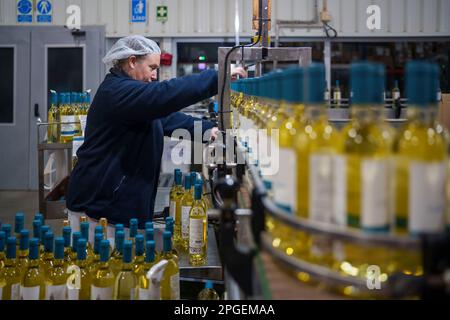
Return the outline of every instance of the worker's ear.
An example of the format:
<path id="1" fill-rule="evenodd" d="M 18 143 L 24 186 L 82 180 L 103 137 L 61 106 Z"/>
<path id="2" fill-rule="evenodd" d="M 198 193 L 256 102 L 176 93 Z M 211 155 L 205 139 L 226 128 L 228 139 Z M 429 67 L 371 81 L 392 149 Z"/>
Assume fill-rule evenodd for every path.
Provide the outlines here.
<path id="1" fill-rule="evenodd" d="M 131 69 L 135 69 L 137 60 L 137 57 L 133 55 L 131 56 L 130 56 L 128 60 L 129 68 Z"/>

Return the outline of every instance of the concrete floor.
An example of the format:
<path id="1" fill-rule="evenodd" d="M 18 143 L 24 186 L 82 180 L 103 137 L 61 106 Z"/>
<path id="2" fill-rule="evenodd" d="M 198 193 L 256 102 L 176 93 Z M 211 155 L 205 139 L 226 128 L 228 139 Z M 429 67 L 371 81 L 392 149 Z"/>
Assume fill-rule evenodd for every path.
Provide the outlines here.
<path id="1" fill-rule="evenodd" d="M 23 212 L 25 215 L 25 228 L 31 231 L 32 229 L 32 223 L 34 216 L 39 210 L 38 195 L 38 191 L 0 191 L 0 222 L 3 224 L 12 224 L 14 228 L 14 217 L 17 212 Z M 61 235 L 62 224 L 63 220 L 61 219 L 52 219 L 50 220 L 46 220 L 46 224 L 50 226 L 56 236 Z"/>

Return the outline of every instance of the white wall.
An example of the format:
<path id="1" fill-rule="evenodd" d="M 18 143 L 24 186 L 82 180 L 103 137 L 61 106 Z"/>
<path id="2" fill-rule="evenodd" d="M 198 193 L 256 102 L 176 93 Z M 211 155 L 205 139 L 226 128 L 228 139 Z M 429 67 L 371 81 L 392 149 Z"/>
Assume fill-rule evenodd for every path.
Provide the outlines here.
<path id="1" fill-rule="evenodd" d="M 52 0 L 54 9 L 53 24 L 58 25 L 64 25 L 66 18 L 65 8 L 73 3 L 81 6 L 82 16 L 82 25 L 106 25 L 106 32 L 108 37 L 119 37 L 131 34 L 141 34 L 153 37 L 221 37 L 234 35 L 234 16 L 235 0 L 147 0 L 148 13 L 149 18 L 147 23 L 129 23 L 131 0 Z M 328 0 L 328 7 L 333 19 L 330 24 L 335 28 L 341 37 L 378 36 L 388 37 L 393 36 L 450 36 L 450 0 Z M 272 20 L 281 19 L 309 19 L 313 18 L 314 0 L 272 0 Z M 252 0 L 238 0 L 240 16 L 241 35 L 251 35 Z M 16 0 L 0 0 L 0 25 L 16 25 Z M 369 31 L 366 26 L 367 16 L 366 12 L 367 6 L 373 4 L 379 5 L 381 9 L 381 30 Z M 286 29 L 280 34 L 286 36 L 323 36 L 322 29 Z M 156 21 L 156 5 L 167 5 L 169 10 L 168 21 L 164 24 Z M 319 0 L 319 9 L 323 0 Z M 274 30 L 272 26 L 272 36 Z"/>

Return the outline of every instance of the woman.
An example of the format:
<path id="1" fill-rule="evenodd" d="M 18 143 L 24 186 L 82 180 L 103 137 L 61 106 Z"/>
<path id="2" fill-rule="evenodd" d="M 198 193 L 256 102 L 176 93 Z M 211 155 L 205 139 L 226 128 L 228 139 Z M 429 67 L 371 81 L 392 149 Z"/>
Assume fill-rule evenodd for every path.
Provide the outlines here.
<path id="1" fill-rule="evenodd" d="M 182 128 L 189 130 L 192 137 L 195 118 L 177 111 L 217 94 L 217 71 L 207 70 L 200 73 L 157 83 L 157 70 L 160 65 L 160 49 L 155 42 L 142 36 L 130 36 L 118 40 L 104 58 L 103 62 L 112 67 L 99 87 L 88 113 L 84 142 L 77 152 L 78 161 L 71 174 L 67 197 L 67 206 L 69 210 L 69 219 L 74 230 L 78 229 L 80 215 L 86 214 L 94 226 L 99 218 L 106 217 L 111 224 L 122 223 L 127 226 L 131 217 L 139 219 L 139 227 L 142 228 L 146 221 L 152 220 L 163 149 L 163 136 L 170 136 L 175 129 Z M 210 129 L 214 136 L 217 131 L 214 122 L 202 121 L 202 133 Z M 238 68 L 231 74 L 245 76 L 245 71 Z M 93 228 L 90 234 L 93 239 Z"/>

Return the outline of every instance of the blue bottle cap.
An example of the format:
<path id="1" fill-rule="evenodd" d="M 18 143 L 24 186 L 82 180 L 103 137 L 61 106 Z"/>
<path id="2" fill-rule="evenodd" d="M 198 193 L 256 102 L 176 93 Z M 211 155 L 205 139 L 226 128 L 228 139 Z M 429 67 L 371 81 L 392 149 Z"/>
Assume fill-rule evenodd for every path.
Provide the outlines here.
<path id="1" fill-rule="evenodd" d="M 6 258 L 9 259 L 15 259 L 16 257 L 16 237 L 12 236 L 14 237 L 8 237 L 7 240 L 7 247 Z"/>
<path id="2" fill-rule="evenodd" d="M 55 240 L 55 244 L 54 255 L 55 259 L 64 259 L 64 245 L 65 241 L 63 237 L 56 237 Z"/>
<path id="3" fill-rule="evenodd" d="M 194 194 L 194 199 L 196 200 L 200 200 L 202 195 L 202 186 L 198 184 L 195 185 Z"/>
<path id="4" fill-rule="evenodd" d="M 63 227 L 63 237 L 65 241 L 64 247 L 70 247 L 71 245 L 71 234 L 72 230 L 70 226 L 67 226 Z"/>
<path id="5" fill-rule="evenodd" d="M 41 230 L 42 223 L 41 220 L 34 220 L 33 223 L 33 237 L 38 238 L 40 238 Z"/>
<path id="6" fill-rule="evenodd" d="M 59 104 L 61 105 L 65 104 L 65 93 L 59 93 L 59 97 L 58 101 L 59 99 Z"/>
<path id="7" fill-rule="evenodd" d="M 145 229 L 145 240 L 148 241 L 153 241 L 154 239 L 154 229 L 152 228 L 149 228 Z"/>
<path id="8" fill-rule="evenodd" d="M 145 229 L 153 229 L 154 227 L 154 226 L 153 222 L 149 221 L 151 222 L 146 222 L 145 225 Z"/>
<path id="9" fill-rule="evenodd" d="M 120 223 L 119 223 L 115 225 L 115 232 L 117 233 L 119 231 L 124 231 L 124 225 Z"/>
<path id="10" fill-rule="evenodd" d="M 213 289 L 214 286 L 212 281 L 208 280 L 207 280 L 205 284 L 205 289 Z"/>
<path id="11" fill-rule="evenodd" d="M 177 172 L 181 171 L 181 169 L 177 168 L 175 169 L 174 170 L 174 176 L 176 176 Z"/>
<path id="12" fill-rule="evenodd" d="M 169 231 L 173 236 L 174 222 L 172 221 L 168 221 L 170 222 L 166 222 L 166 224 L 165 231 Z"/>
<path id="13" fill-rule="evenodd" d="M 87 244 L 87 240 L 83 238 L 82 238 L 78 240 L 77 245 L 77 260 L 85 260 L 87 256 L 87 249 L 86 251 Z"/>
<path id="14" fill-rule="evenodd" d="M 350 69 L 351 77 L 350 81 L 351 83 L 351 89 L 353 93 L 352 103 L 357 104 L 369 104 L 376 103 L 373 92 L 375 84 L 374 74 L 375 72 L 373 64 L 366 62 L 357 62 L 351 64 L 351 71 Z"/>
<path id="15" fill-rule="evenodd" d="M 191 181 L 191 187 L 194 185 L 197 180 L 197 172 L 192 172 L 190 173 Z"/>
<path id="16" fill-rule="evenodd" d="M 44 248 L 45 252 L 53 252 L 54 248 L 54 235 L 52 231 L 49 231 L 45 233 L 44 240 Z"/>
<path id="17" fill-rule="evenodd" d="M 137 234 L 135 238 L 135 252 L 136 256 L 140 256 L 144 255 L 144 236 L 140 234 Z"/>
<path id="18" fill-rule="evenodd" d="M 138 232 L 138 220 L 133 218 L 134 219 L 130 219 L 130 228 L 129 233 L 130 238 L 135 238 Z"/>
<path id="19" fill-rule="evenodd" d="M 317 63 L 312 63 L 309 67 L 305 68 L 304 83 L 304 90 L 305 88 L 304 97 L 304 102 L 311 104 L 322 104 L 324 101 L 325 81 L 325 68 L 323 64 Z"/>
<path id="20" fill-rule="evenodd" d="M 56 92 L 52 90 L 50 92 L 50 101 L 51 105 L 57 105 L 58 101 L 58 96 Z"/>
<path id="21" fill-rule="evenodd" d="M 184 178 L 184 186 L 185 190 L 189 190 L 191 187 L 191 178 L 190 174 L 186 174 Z"/>
<path id="22" fill-rule="evenodd" d="M 132 241 L 128 240 L 127 239 L 124 243 L 123 252 L 123 262 L 126 263 L 130 263 L 132 260 Z"/>
<path id="23" fill-rule="evenodd" d="M 282 94 L 282 99 L 290 103 L 303 103 L 304 87 L 304 68 L 298 67 L 294 67 L 285 70 L 282 75 L 281 79 L 282 85 L 282 89 L 281 96 Z"/>
<path id="24" fill-rule="evenodd" d="M 384 103 L 384 99 L 383 95 L 385 88 L 385 68 L 383 64 L 381 63 L 372 63 L 373 67 L 373 74 L 374 84 L 372 92 L 374 96 L 373 95 L 373 99 L 374 103 L 378 104 L 382 104 Z"/>
<path id="25" fill-rule="evenodd" d="M 39 259 L 39 239 L 37 238 L 31 238 L 29 241 L 29 257 L 31 260 L 35 260 Z"/>
<path id="26" fill-rule="evenodd" d="M 173 217 L 169 216 L 165 218 L 166 223 L 171 222 L 169 221 L 173 222 L 174 218 L 173 220 Z"/>
<path id="27" fill-rule="evenodd" d="M 4 231 L 0 231 L 0 252 L 3 252 L 5 249 L 6 239 L 6 235 Z"/>
<path id="28" fill-rule="evenodd" d="M 11 224 L 3 224 L 2 227 L 2 231 L 6 232 L 5 233 L 5 237 L 8 239 L 11 235 L 12 228 Z"/>
<path id="29" fill-rule="evenodd" d="M 19 245 L 20 250 L 28 250 L 29 248 L 29 236 L 30 238 L 29 230 L 23 229 L 20 232 L 20 247 Z"/>
<path id="30" fill-rule="evenodd" d="M 155 241 L 151 241 L 153 240 L 149 241 L 146 241 L 146 251 L 145 260 L 147 263 L 154 262 L 155 258 Z"/>
<path id="31" fill-rule="evenodd" d="M 96 226 L 94 230 L 94 234 L 103 234 L 103 227 L 101 226 Z"/>
<path id="32" fill-rule="evenodd" d="M 163 248 L 164 252 L 168 252 L 172 250 L 172 239 L 171 241 L 172 233 L 169 231 L 164 231 L 163 234 Z"/>
<path id="33" fill-rule="evenodd" d="M 103 235 L 99 233 L 96 233 L 94 239 L 94 254 L 100 254 L 100 248 L 101 250 L 100 244 L 101 246 L 101 242 L 103 239 Z"/>
<path id="34" fill-rule="evenodd" d="M 115 242 L 115 247 L 122 255 L 123 253 L 123 246 L 125 238 L 125 234 L 124 231 L 119 231 L 116 233 Z"/>
<path id="35" fill-rule="evenodd" d="M 85 103 L 90 104 L 91 101 L 90 92 L 85 92 Z"/>
<path id="36" fill-rule="evenodd" d="M 45 244 L 45 234 L 50 231 L 50 226 L 46 225 L 43 225 L 41 228 L 40 239 L 42 244 Z"/>
<path id="37" fill-rule="evenodd" d="M 180 171 L 176 171 L 175 174 L 175 184 L 178 185 L 182 185 L 182 172 Z"/>
<path id="38" fill-rule="evenodd" d="M 41 225 L 44 225 L 45 223 L 44 218 L 42 214 L 38 212 L 38 213 L 35 214 L 34 219 L 35 220 L 39 220 L 41 221 Z"/>
<path id="39" fill-rule="evenodd" d="M 77 244 L 78 240 L 82 238 L 82 236 L 81 232 L 73 232 L 72 235 L 72 249 L 75 253 L 77 249 Z"/>
<path id="40" fill-rule="evenodd" d="M 431 71 L 430 64 L 425 61 L 409 61 L 406 66 L 406 94 L 408 99 L 408 103 L 412 105 L 425 106 L 429 103 L 430 88 L 432 87 Z"/>
<path id="41" fill-rule="evenodd" d="M 75 92 L 71 92 L 70 96 L 70 100 L 72 104 L 75 103 L 77 103 L 77 93 Z"/>
<path id="42" fill-rule="evenodd" d="M 272 182 L 267 180 L 264 180 L 264 185 L 267 190 L 271 190 L 272 188 Z"/>
<path id="43" fill-rule="evenodd" d="M 109 240 L 101 240 L 100 247 L 100 261 L 103 262 L 107 262 L 109 258 Z"/>
<path id="44" fill-rule="evenodd" d="M 17 212 L 15 216 L 15 233 L 18 234 L 19 234 L 22 229 L 23 229 L 24 225 L 24 219 L 25 221 L 24 213 L 20 212 Z"/>
<path id="45" fill-rule="evenodd" d="M 83 238 L 85 239 L 89 239 L 89 222 L 85 221 L 80 223 L 80 230 Z"/>

